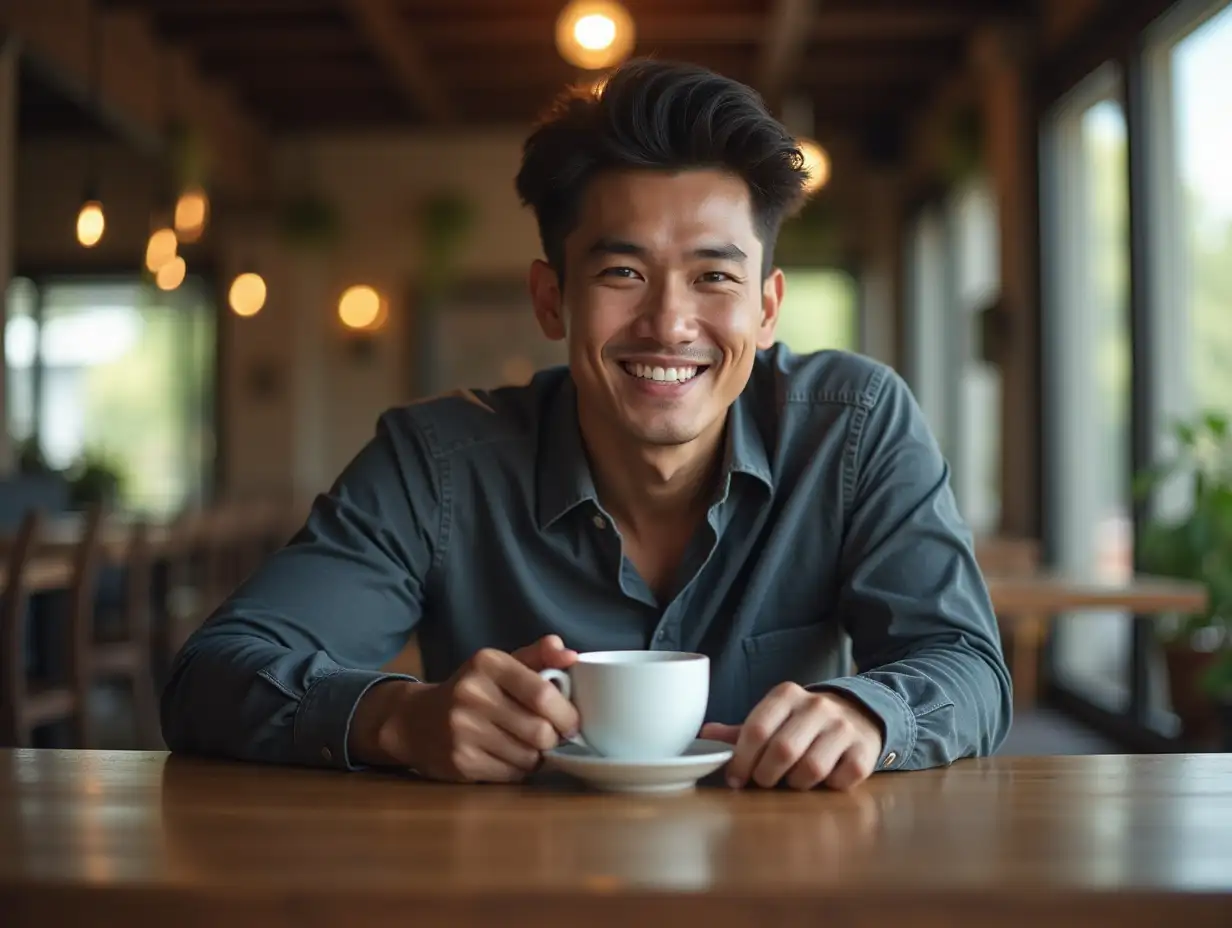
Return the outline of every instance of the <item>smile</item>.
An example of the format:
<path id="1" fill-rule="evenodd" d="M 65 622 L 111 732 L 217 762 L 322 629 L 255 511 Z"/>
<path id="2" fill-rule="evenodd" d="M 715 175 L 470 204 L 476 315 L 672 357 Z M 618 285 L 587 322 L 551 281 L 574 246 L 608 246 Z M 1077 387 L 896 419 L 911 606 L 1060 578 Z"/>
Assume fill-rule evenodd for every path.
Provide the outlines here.
<path id="1" fill-rule="evenodd" d="M 670 367 L 654 366 L 637 363 L 623 362 L 621 365 L 625 372 L 637 379 L 659 383 L 683 383 L 691 380 L 707 368 L 703 366 L 682 366 Z"/>

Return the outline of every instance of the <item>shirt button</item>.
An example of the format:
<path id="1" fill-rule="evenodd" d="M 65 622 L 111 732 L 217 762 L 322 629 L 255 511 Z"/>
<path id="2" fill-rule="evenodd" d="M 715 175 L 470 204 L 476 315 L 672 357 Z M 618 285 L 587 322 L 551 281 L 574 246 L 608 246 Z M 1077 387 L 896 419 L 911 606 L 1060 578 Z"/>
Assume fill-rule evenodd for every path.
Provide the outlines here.
<path id="1" fill-rule="evenodd" d="M 322 758 L 327 762 L 332 761 L 332 754 L 331 750 L 327 747 L 323 747 L 320 752 Z"/>
<path id="2" fill-rule="evenodd" d="M 595 515 L 592 520 L 595 526 L 600 529 L 604 529 L 607 527 L 607 523 L 603 516 L 599 515 Z"/>
<path id="3" fill-rule="evenodd" d="M 891 767 L 897 759 L 897 756 L 895 752 L 889 752 L 884 759 L 882 763 L 883 768 Z"/>

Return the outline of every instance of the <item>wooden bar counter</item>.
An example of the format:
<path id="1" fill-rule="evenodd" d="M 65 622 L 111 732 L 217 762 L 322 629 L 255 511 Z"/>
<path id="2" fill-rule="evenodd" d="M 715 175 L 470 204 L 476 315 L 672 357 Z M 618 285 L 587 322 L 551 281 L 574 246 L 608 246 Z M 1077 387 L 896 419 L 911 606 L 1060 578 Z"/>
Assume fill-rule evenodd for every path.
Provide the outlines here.
<path id="1" fill-rule="evenodd" d="M 657 926 L 1050 926 L 1232 926 L 1232 754 L 975 759 L 938 771 L 879 775 L 852 793 L 726 790 L 718 785 L 675 797 L 644 798 L 597 794 L 547 775 L 519 787 L 436 785 L 388 774 L 350 774 L 202 761 L 156 753 L 26 751 L 0 751 L 0 923 L 9 928 L 32 926 L 369 926 Z"/>

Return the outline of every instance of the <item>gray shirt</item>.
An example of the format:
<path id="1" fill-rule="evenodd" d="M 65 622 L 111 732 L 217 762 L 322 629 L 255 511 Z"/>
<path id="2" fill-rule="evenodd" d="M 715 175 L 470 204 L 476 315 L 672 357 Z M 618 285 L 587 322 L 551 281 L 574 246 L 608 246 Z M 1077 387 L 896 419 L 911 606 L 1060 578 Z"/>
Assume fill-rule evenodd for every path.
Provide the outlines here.
<path id="1" fill-rule="evenodd" d="M 696 651 L 711 657 L 712 677 L 708 720 L 738 724 L 774 685 L 786 680 L 851 696 L 881 720 L 886 734 L 879 769 L 919 769 L 994 751 L 1010 726 L 1011 687 L 988 594 L 950 488 L 948 467 L 905 383 L 887 366 L 841 351 L 797 356 L 778 346 L 758 355 L 748 386 L 729 411 L 722 468 L 712 504 L 684 558 L 671 600 L 659 601 L 622 553 L 621 537 L 596 493 L 577 423 L 575 387 L 566 369 L 543 371 L 529 385 L 437 399 L 385 413 L 374 438 L 316 502 L 303 529 L 235 592 L 181 650 L 162 698 L 163 733 L 170 749 L 270 762 L 351 768 L 346 739 L 354 709 L 367 688 L 392 675 L 380 671 L 417 631 L 428 681 L 443 680 L 479 648 L 513 650 L 555 632 L 574 650 L 657 649 Z"/>

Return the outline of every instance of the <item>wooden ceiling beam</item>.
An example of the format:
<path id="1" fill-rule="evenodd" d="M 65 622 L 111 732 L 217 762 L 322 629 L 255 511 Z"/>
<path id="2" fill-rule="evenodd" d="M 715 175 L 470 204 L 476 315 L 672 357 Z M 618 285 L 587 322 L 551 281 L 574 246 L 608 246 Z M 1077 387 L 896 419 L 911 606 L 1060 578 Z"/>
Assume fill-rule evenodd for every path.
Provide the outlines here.
<path id="1" fill-rule="evenodd" d="M 777 102 L 787 83 L 796 73 L 813 30 L 819 0 L 775 0 L 764 34 L 756 69 L 755 87 L 772 106 Z"/>
<path id="2" fill-rule="evenodd" d="M 264 186 L 269 160 L 269 144 L 262 127 L 225 89 L 205 78 L 189 54 L 160 42 L 147 13 L 133 8 L 107 9 L 97 0 L 5 0 L 0 5 L 0 31 L 10 31 L 22 38 L 23 50 L 62 94 L 78 102 L 110 129 L 139 150 L 154 155 L 165 147 L 164 131 L 173 120 L 185 123 L 201 133 L 215 172 L 211 180 L 229 192 L 244 196 Z M 90 88 L 91 14 L 96 16 L 101 46 L 99 88 Z"/>
<path id="3" fill-rule="evenodd" d="M 453 116 L 452 108 L 444 91 L 428 63 L 424 53 L 418 42 L 410 33 L 393 0 L 343 0 L 361 33 L 390 73 L 406 100 L 420 116 L 434 122 L 446 122 Z"/>

